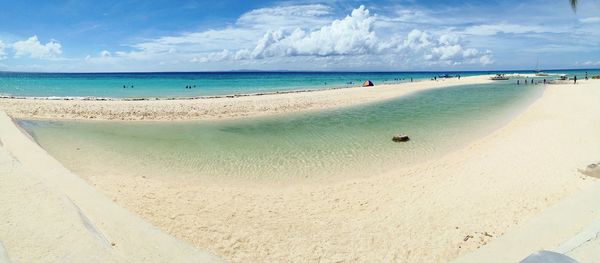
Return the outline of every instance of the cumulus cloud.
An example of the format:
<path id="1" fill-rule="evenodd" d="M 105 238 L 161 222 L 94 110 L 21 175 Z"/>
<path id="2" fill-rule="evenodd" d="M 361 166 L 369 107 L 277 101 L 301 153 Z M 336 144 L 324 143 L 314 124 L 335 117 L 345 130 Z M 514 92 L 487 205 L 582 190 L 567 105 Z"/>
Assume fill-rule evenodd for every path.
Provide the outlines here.
<path id="1" fill-rule="evenodd" d="M 460 36 L 453 34 L 443 34 L 436 39 L 429 33 L 415 29 L 409 32 L 405 39 L 398 35 L 394 35 L 388 38 L 380 38 L 373 29 L 378 17 L 371 14 L 363 5 L 353 10 L 350 15 L 342 19 L 334 20 L 329 24 L 312 31 L 304 30 L 298 28 L 288 34 L 282 30 L 270 31 L 263 35 L 254 48 L 246 49 L 240 49 L 234 52 L 225 49 L 218 52 L 214 52 L 202 57 L 196 57 L 191 61 L 199 62 L 221 61 L 231 59 L 235 60 L 250 59 L 262 59 L 276 57 L 288 57 L 305 56 L 324 57 L 377 55 L 382 56 L 389 54 L 405 57 L 414 54 L 426 53 L 423 57 L 431 63 L 439 61 L 448 64 L 468 63 L 472 64 L 476 63 L 487 64 L 493 63 L 490 54 L 480 52 L 473 48 L 464 49 Z"/>
<path id="2" fill-rule="evenodd" d="M 62 47 L 60 43 L 54 40 L 51 40 L 45 44 L 41 44 L 37 36 L 34 35 L 26 40 L 20 41 L 13 43 L 12 47 L 15 52 L 15 57 L 28 56 L 32 58 L 51 58 L 59 56 L 62 52 Z"/>
<path id="3" fill-rule="evenodd" d="M 424 57 L 427 61 L 450 65 L 471 64 L 478 64 L 487 65 L 493 63 L 491 51 L 487 50 L 484 53 L 474 48 L 465 48 L 462 38 L 456 34 L 442 34 L 436 39 L 429 40 L 427 35 L 423 41 L 430 44 L 426 45 L 432 47 L 425 53 Z"/>
<path id="4" fill-rule="evenodd" d="M 419 50 L 423 49 L 432 45 L 431 41 L 430 40 L 430 36 L 425 32 L 421 31 L 417 29 L 413 29 L 408 35 L 405 41 L 404 42 L 404 46 L 410 48 L 410 49 Z"/>
<path id="5" fill-rule="evenodd" d="M 130 51 L 107 52 L 95 58 L 109 57 L 113 59 L 150 60 L 195 63 L 214 63 L 227 62 L 239 64 L 249 62 L 258 63 L 281 62 L 287 59 L 289 63 L 304 58 L 318 59 L 319 63 L 340 63 L 348 65 L 349 58 L 359 58 L 363 61 L 368 60 L 387 65 L 409 63 L 450 65 L 461 64 L 492 64 L 491 55 L 468 46 L 468 42 L 456 33 L 427 32 L 424 30 L 414 29 L 408 32 L 381 32 L 378 25 L 383 19 L 385 23 L 407 19 L 404 13 L 397 19 L 372 14 L 365 6 L 360 6 L 351 11 L 349 15 L 333 20 L 331 8 L 324 5 L 316 4 L 265 8 L 253 10 L 240 16 L 234 25 L 221 29 L 214 29 L 198 32 L 191 32 L 178 35 L 161 37 L 132 45 Z"/>
<path id="6" fill-rule="evenodd" d="M 135 50 L 114 52 L 118 56 L 127 57 L 135 59 L 151 59 L 164 56 L 168 53 L 171 58 L 181 54 L 186 54 L 193 57 L 192 61 L 207 61 L 207 59 L 199 56 L 208 52 L 222 53 L 222 49 L 233 50 L 238 50 L 242 48 L 249 48 L 249 43 L 254 43 L 274 27 L 278 31 L 289 31 L 299 28 L 311 28 L 321 26 L 330 22 L 331 8 L 320 4 L 311 4 L 309 5 L 300 5 L 269 7 L 252 10 L 239 17 L 233 25 L 220 29 L 211 29 L 199 32 L 189 32 L 171 36 L 166 36 L 132 45 Z M 208 55 L 213 59 L 219 59 L 218 54 Z"/>
<path id="7" fill-rule="evenodd" d="M 267 32 L 258 42 L 256 46 L 250 54 L 251 58 L 260 58 L 278 56 L 325 56 L 348 55 L 355 55 L 377 53 L 381 47 L 377 37 L 372 29 L 375 18 L 369 15 L 369 11 L 363 6 L 352 11 L 352 14 L 340 20 L 334 20 L 330 25 L 324 26 L 317 30 L 309 32 L 301 29 L 296 29 L 290 34 L 285 34 L 281 31 L 275 31 Z"/>

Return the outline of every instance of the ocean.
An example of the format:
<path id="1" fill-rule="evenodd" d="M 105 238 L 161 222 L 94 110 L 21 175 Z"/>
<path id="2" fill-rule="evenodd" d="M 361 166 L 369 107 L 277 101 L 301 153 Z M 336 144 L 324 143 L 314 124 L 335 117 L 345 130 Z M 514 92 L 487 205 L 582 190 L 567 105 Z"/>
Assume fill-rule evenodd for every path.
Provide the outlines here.
<path id="1" fill-rule="evenodd" d="M 359 86 L 366 80 L 372 80 L 376 85 L 405 82 L 416 80 L 430 79 L 435 76 L 447 74 L 454 76 L 458 75 L 465 76 L 501 73 L 531 73 L 531 71 L 499 71 L 479 72 L 468 71 L 464 72 L 226 72 L 172 73 L 34 73 L 0 72 L 0 96 L 29 97 L 82 98 L 113 98 L 117 99 L 148 98 L 182 98 L 204 96 L 216 96 L 313 89 L 341 88 L 346 87 Z M 578 74 L 581 80 L 586 70 L 553 70 L 546 72 L 554 74 Z M 589 70 L 591 74 L 600 74 L 600 70 Z"/>

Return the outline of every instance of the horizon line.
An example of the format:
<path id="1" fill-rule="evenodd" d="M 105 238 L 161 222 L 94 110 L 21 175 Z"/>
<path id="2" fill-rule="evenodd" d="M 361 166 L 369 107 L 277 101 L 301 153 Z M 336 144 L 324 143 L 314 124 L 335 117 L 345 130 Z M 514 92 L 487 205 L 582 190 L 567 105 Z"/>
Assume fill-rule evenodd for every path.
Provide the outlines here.
<path id="1" fill-rule="evenodd" d="M 20 71 L 0 70 L 0 73 L 15 73 L 38 74 L 149 74 L 168 73 L 175 74 L 212 73 L 450 73 L 473 72 L 536 72 L 536 69 L 508 69 L 486 70 L 434 70 L 430 71 L 426 70 L 404 71 L 348 71 L 338 70 L 326 71 L 304 70 L 260 70 L 254 69 L 252 70 L 234 70 L 212 71 L 78 71 L 67 71 L 63 72 L 51 71 Z M 600 70 L 600 68 L 559 68 L 557 69 L 546 69 L 540 71 L 554 71 L 577 70 Z"/>

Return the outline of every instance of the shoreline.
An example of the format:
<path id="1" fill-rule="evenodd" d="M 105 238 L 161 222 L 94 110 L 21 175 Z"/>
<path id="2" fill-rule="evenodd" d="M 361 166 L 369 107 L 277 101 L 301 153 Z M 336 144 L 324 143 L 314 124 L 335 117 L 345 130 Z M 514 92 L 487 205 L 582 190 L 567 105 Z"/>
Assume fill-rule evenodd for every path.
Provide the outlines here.
<path id="1" fill-rule="evenodd" d="M 210 120 L 272 115 L 276 114 L 317 110 L 364 104 L 403 96 L 417 91 L 463 85 L 491 83 L 490 75 L 481 75 L 460 78 L 444 79 L 436 81 L 420 81 L 395 84 L 378 85 L 373 87 L 356 87 L 268 93 L 260 95 L 229 95 L 222 97 L 214 97 L 191 99 L 129 100 L 56 100 L 24 98 L 20 99 L 0 98 L 0 109 L 13 117 L 21 119 L 42 119 L 103 120 L 131 121 L 150 120 L 169 121 L 192 120 Z"/>
<path id="2" fill-rule="evenodd" d="M 107 175 L 91 178 L 90 183 L 113 200 L 178 238 L 226 259 L 236 262 L 301 261 L 330 261 L 348 259 L 366 262 L 404 260 L 412 262 L 445 262 L 478 249 L 566 197 L 595 182 L 593 178 L 581 175 L 576 170 L 596 160 L 600 153 L 600 120 L 597 114 L 600 106 L 596 103 L 600 96 L 596 80 L 573 85 L 548 85 L 540 98 L 500 128 L 460 149 L 435 160 L 378 175 L 329 183 L 280 187 L 251 187 L 224 185 L 204 185 L 186 181 L 139 177 L 129 178 Z"/>
<path id="3" fill-rule="evenodd" d="M 246 97 L 283 94 L 296 93 L 302 93 L 341 89 L 354 88 L 359 88 L 362 86 L 341 87 L 340 87 L 305 89 L 297 89 L 267 92 L 245 93 L 239 93 L 219 95 L 192 96 L 190 97 L 125 97 L 121 98 L 117 97 L 93 97 L 89 96 L 85 97 L 69 96 L 50 96 L 46 97 L 26 96 L 0 95 L 0 99 L 30 100 L 38 100 L 42 101 L 46 100 L 53 101 L 159 101 L 163 100 L 172 101 L 198 100 L 209 99 L 227 98 Z M 384 85 L 398 85 L 396 84 L 381 84 Z"/>

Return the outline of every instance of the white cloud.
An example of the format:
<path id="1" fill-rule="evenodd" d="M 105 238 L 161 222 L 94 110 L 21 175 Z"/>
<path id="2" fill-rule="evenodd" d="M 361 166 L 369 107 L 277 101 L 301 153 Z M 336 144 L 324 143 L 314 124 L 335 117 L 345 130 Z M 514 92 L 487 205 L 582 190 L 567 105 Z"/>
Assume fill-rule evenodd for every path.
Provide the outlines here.
<path id="1" fill-rule="evenodd" d="M 375 18 L 369 15 L 369 11 L 363 6 L 352 11 L 352 14 L 340 20 L 334 20 L 330 25 L 324 26 L 317 30 L 309 32 L 301 29 L 296 29 L 290 34 L 286 35 L 281 30 L 268 32 L 263 37 L 257 44 L 250 54 L 252 58 L 260 58 L 278 56 L 322 56 L 351 55 L 368 54 L 377 53 L 381 47 L 380 42 L 372 29 Z"/>
<path id="2" fill-rule="evenodd" d="M 261 65 L 272 63 L 295 64 L 297 60 L 308 64 L 304 58 L 333 67 L 336 62 L 351 67 L 351 62 L 359 58 L 380 65 L 429 65 L 438 63 L 442 65 L 469 64 L 492 64 L 491 55 L 471 47 L 464 41 L 459 32 L 428 32 L 418 29 L 402 32 L 387 31 L 376 25 L 381 21 L 387 22 L 407 19 L 417 13 L 399 13 L 400 18 L 378 16 L 362 6 L 352 10 L 350 14 L 340 19 L 333 19 L 330 7 L 323 5 L 298 5 L 257 9 L 245 13 L 231 26 L 221 29 L 214 29 L 198 32 L 190 32 L 172 36 L 165 36 L 131 45 L 131 51 L 103 51 L 99 56 L 88 58 L 88 61 L 114 63 L 117 59 L 127 63 L 131 61 L 152 61 L 158 63 L 200 63 L 205 65 L 226 64 L 239 66 L 252 64 Z M 423 57 L 428 58 L 425 63 Z"/>
<path id="3" fill-rule="evenodd" d="M 428 33 L 415 29 L 410 32 L 404 40 L 399 34 L 385 39 L 378 37 L 374 29 L 377 17 L 371 14 L 364 6 L 360 6 L 343 19 L 335 20 L 329 24 L 312 31 L 297 29 L 287 34 L 281 30 L 267 32 L 257 43 L 253 49 L 242 49 L 232 52 L 226 49 L 219 52 L 214 52 L 204 56 L 194 58 L 192 62 L 204 62 L 247 59 L 263 59 L 277 57 L 287 57 L 308 56 L 321 57 L 344 56 L 361 56 L 365 55 L 382 56 L 387 55 L 387 59 L 391 61 L 398 61 L 398 57 L 405 58 L 423 53 L 425 58 L 431 63 L 441 62 L 445 64 L 467 63 L 472 64 L 477 63 L 492 64 L 490 54 L 482 54 L 477 50 L 473 48 L 464 49 L 460 37 L 456 34 L 444 34 L 435 39 Z"/>
<path id="4" fill-rule="evenodd" d="M 300 26 L 307 28 L 322 25 L 329 22 L 332 9 L 328 6 L 320 4 L 310 4 L 308 5 L 297 5 L 263 8 L 252 10 L 242 15 L 236 22 L 237 25 L 257 28 L 274 27 L 282 29 L 289 28 L 294 28 Z"/>
<path id="5" fill-rule="evenodd" d="M 582 63 L 581 64 L 585 66 L 596 66 L 600 65 L 600 61 L 593 61 L 589 60 L 587 61 L 586 61 Z"/>
<path id="6" fill-rule="evenodd" d="M 0 60 L 5 59 L 6 57 L 6 55 L 5 51 L 6 47 L 4 43 L 0 40 Z"/>
<path id="7" fill-rule="evenodd" d="M 465 48 L 461 38 L 459 35 L 453 33 L 451 34 L 443 34 L 435 41 L 431 44 L 432 48 L 423 56 L 427 61 L 436 62 L 440 64 L 454 65 L 467 64 L 476 64 L 487 65 L 493 63 L 491 51 L 489 50 L 482 52 L 474 48 Z"/>
<path id="8" fill-rule="evenodd" d="M 15 52 L 15 57 L 28 56 L 32 58 L 53 58 L 59 56 L 62 52 L 62 47 L 60 43 L 54 40 L 50 40 L 47 44 L 41 44 L 37 37 L 35 35 L 26 40 L 14 42 L 12 46 Z"/>
<path id="9" fill-rule="evenodd" d="M 408 35 L 405 41 L 404 42 L 404 46 L 416 50 L 420 50 L 429 46 L 432 45 L 429 35 L 425 32 L 421 31 L 417 29 L 413 29 Z"/>
<path id="10" fill-rule="evenodd" d="M 499 23 L 497 24 L 489 24 L 473 26 L 465 28 L 464 33 L 466 34 L 480 36 L 492 36 L 500 33 L 513 34 L 536 33 L 557 33 L 565 31 L 557 28 L 552 29 L 545 27 L 530 25 L 526 25 L 503 23 Z"/>
<path id="11" fill-rule="evenodd" d="M 152 59 L 170 54 L 169 58 L 178 57 L 183 60 L 204 61 L 200 56 L 209 52 L 220 52 L 224 49 L 229 50 L 238 50 L 242 48 L 248 48 L 259 39 L 264 36 L 266 32 L 273 28 L 277 31 L 291 31 L 297 28 L 311 28 L 323 25 L 330 22 L 331 7 L 318 4 L 310 5 L 298 5 L 271 7 L 252 10 L 239 17 L 234 25 L 220 29 L 211 29 L 199 32 L 190 32 L 172 36 L 166 36 L 132 45 L 133 51 L 123 51 L 115 52 L 115 55 L 135 59 Z M 188 58 L 178 56 L 178 54 L 187 54 Z M 189 56 L 194 57 L 189 60 Z M 219 56 L 210 56 L 215 58 Z"/>
<path id="12" fill-rule="evenodd" d="M 494 63 L 493 59 L 492 58 L 492 52 L 489 50 L 487 50 L 484 55 L 479 58 L 479 63 L 483 65 L 488 65 Z"/>
<path id="13" fill-rule="evenodd" d="M 593 23 L 600 23 L 600 17 L 588 17 L 584 18 L 578 20 L 582 23 L 590 24 Z"/>

